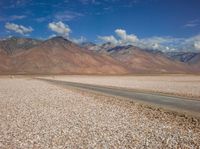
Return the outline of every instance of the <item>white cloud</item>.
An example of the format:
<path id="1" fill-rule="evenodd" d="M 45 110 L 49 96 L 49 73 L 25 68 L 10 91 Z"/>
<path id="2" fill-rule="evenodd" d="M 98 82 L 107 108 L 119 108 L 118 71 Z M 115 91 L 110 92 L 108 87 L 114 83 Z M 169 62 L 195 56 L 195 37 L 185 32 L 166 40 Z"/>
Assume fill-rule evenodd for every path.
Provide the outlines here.
<path id="1" fill-rule="evenodd" d="M 193 42 L 194 48 L 199 51 L 200 51 L 200 35 L 196 35 L 198 36 L 193 36 L 195 37 L 191 38 L 191 42 Z"/>
<path id="2" fill-rule="evenodd" d="M 54 17 L 55 17 L 56 20 L 67 21 L 69 21 L 79 17 L 84 16 L 82 13 L 71 11 L 63 11 L 65 12 L 60 12 L 56 13 Z"/>
<path id="3" fill-rule="evenodd" d="M 69 34 L 71 31 L 71 30 L 68 25 L 64 24 L 64 23 L 60 21 L 58 22 L 53 22 L 48 24 L 49 29 L 58 34 L 64 36 L 69 36 Z"/>
<path id="4" fill-rule="evenodd" d="M 133 34 L 128 34 L 127 35 L 126 30 L 120 29 L 116 29 L 115 31 L 116 35 L 121 39 L 116 39 L 113 35 L 109 36 L 98 36 L 99 39 L 105 42 L 110 42 L 114 44 L 124 45 L 131 44 L 138 42 L 138 40 L 139 40 L 137 36 Z"/>
<path id="5" fill-rule="evenodd" d="M 184 45 L 187 49 L 188 48 L 193 47 L 195 51 L 196 50 L 199 51 L 200 49 L 200 34 L 189 38 L 185 40 Z"/>
<path id="6" fill-rule="evenodd" d="M 137 46 L 142 47 L 140 48 L 150 49 L 154 49 L 164 51 L 171 51 L 173 49 L 178 47 L 183 40 L 182 38 L 165 37 L 159 37 L 155 36 L 157 37 L 151 37 L 139 39 L 138 43 L 137 41 Z"/>
<path id="7" fill-rule="evenodd" d="M 198 35 L 188 38 L 184 38 L 166 37 L 156 37 L 144 38 L 139 40 L 138 45 L 142 48 L 152 49 L 156 49 L 160 50 L 164 52 L 171 51 L 199 51 L 200 49 L 200 35 Z M 159 46 L 154 46 L 157 44 Z"/>
<path id="8" fill-rule="evenodd" d="M 157 49 L 161 46 L 157 43 L 154 43 L 152 46 L 153 49 Z M 167 46 L 167 48 L 168 48 L 168 47 Z"/>
<path id="9" fill-rule="evenodd" d="M 81 37 L 77 39 L 77 38 L 70 39 L 72 40 L 72 41 L 78 44 L 82 43 L 86 41 L 86 38 L 82 36 Z"/>
<path id="10" fill-rule="evenodd" d="M 137 36 L 133 34 L 129 34 L 129 36 L 126 32 L 126 30 L 120 29 L 116 29 L 115 32 L 121 39 L 119 42 L 123 44 L 123 43 L 126 44 L 130 44 L 136 42 L 138 42 L 138 37 Z"/>
<path id="11" fill-rule="evenodd" d="M 115 32 L 120 38 L 124 40 L 126 37 L 126 31 L 121 29 L 116 29 Z"/>
<path id="12" fill-rule="evenodd" d="M 200 25 L 200 20 L 198 19 L 194 19 L 196 20 L 192 20 L 185 24 L 184 27 L 195 27 Z"/>
<path id="13" fill-rule="evenodd" d="M 14 21 L 15 20 L 19 20 L 23 19 L 27 17 L 26 15 L 18 15 L 6 16 L 2 16 L 4 15 L 0 16 L 0 21 L 5 22 Z"/>
<path id="14" fill-rule="evenodd" d="M 28 16 L 22 15 L 14 15 L 10 17 L 12 21 L 13 20 L 17 20 L 26 18 Z"/>
<path id="15" fill-rule="evenodd" d="M 168 36 L 166 37 L 156 37 L 158 36 L 153 37 L 143 38 L 139 39 L 136 35 L 132 34 L 127 34 L 126 30 L 120 29 L 116 29 L 115 32 L 118 38 L 112 35 L 108 36 L 98 36 L 98 38 L 104 42 L 110 42 L 116 45 L 128 45 L 128 44 L 139 47 L 145 49 L 150 49 L 159 50 L 164 52 L 175 51 L 200 51 L 200 35 L 195 36 L 188 38 L 177 38 Z"/>
<path id="16" fill-rule="evenodd" d="M 105 42 L 110 42 L 114 44 L 118 44 L 118 40 L 113 36 L 98 36 L 99 39 Z"/>
<path id="17" fill-rule="evenodd" d="M 199 25 L 200 24 L 194 23 L 187 23 L 189 24 L 185 24 L 184 27 L 195 27 Z"/>
<path id="18" fill-rule="evenodd" d="M 57 34 L 53 34 L 49 36 L 48 39 L 50 39 L 57 36 L 55 35 Z"/>
<path id="19" fill-rule="evenodd" d="M 194 44 L 194 47 L 198 50 L 200 50 L 200 41 L 196 41 Z"/>
<path id="20" fill-rule="evenodd" d="M 160 43 L 158 44 L 164 43 L 168 43 L 176 41 L 174 40 L 178 40 L 178 39 L 171 37 L 159 37 L 155 36 L 153 37 L 152 37 L 140 39 L 142 42 L 151 43 Z"/>
<path id="21" fill-rule="evenodd" d="M 25 27 L 25 26 L 12 23 L 6 23 L 5 26 L 5 28 L 11 31 L 13 31 L 20 34 L 24 34 L 22 35 L 29 33 L 33 31 L 34 30 L 30 27 Z"/>
<path id="22" fill-rule="evenodd" d="M 4 9 L 17 8 L 19 8 L 28 5 L 26 4 L 30 4 L 32 0 L 11 0 L 7 1 L 8 3 L 8 5 L 4 6 Z"/>
<path id="23" fill-rule="evenodd" d="M 97 4 L 95 5 L 100 4 L 101 4 L 101 2 L 96 0 L 79 0 L 82 4 L 86 5 L 87 4 Z"/>

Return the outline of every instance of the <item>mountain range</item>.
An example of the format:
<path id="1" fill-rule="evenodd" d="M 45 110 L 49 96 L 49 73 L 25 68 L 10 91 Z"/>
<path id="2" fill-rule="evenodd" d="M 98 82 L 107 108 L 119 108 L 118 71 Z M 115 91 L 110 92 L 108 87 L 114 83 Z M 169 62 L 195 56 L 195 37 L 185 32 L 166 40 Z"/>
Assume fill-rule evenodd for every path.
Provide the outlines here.
<path id="1" fill-rule="evenodd" d="M 134 69 L 135 71 L 139 73 L 176 73 L 180 72 L 191 73 L 199 73 L 200 71 L 200 52 L 163 52 L 159 50 L 145 49 L 141 49 L 141 48 L 130 45 L 124 46 L 116 46 L 109 42 L 101 45 L 96 45 L 92 43 L 84 43 L 83 46 L 92 51 L 97 51 L 95 52 L 107 54 L 116 59 L 124 64 L 125 64 L 132 68 L 132 73 Z"/>
<path id="2" fill-rule="evenodd" d="M 110 43 L 105 43 L 101 45 L 97 45 L 91 42 L 78 45 L 69 40 L 62 37 L 54 37 L 50 39 L 43 41 L 35 39 L 27 38 L 11 37 L 11 38 L 0 40 L 0 74 L 95 74 L 108 75 L 115 74 L 115 75 L 143 73 L 143 74 L 156 73 L 200 73 L 200 53 L 184 52 L 172 52 L 164 53 L 159 51 L 142 49 L 131 45 L 123 46 L 117 46 Z"/>

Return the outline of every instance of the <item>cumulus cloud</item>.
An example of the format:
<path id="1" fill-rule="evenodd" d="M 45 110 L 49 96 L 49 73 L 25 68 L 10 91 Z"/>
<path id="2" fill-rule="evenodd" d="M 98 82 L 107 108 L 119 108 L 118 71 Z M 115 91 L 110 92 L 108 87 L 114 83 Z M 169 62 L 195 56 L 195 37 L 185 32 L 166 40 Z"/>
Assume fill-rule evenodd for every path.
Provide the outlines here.
<path id="1" fill-rule="evenodd" d="M 125 39 L 126 37 L 126 31 L 121 29 L 116 29 L 115 32 L 120 38 Z"/>
<path id="2" fill-rule="evenodd" d="M 200 41 L 196 41 L 194 44 L 194 47 L 198 50 L 200 50 Z"/>
<path id="3" fill-rule="evenodd" d="M 180 46 L 180 43 L 184 40 L 181 38 L 165 37 L 148 37 L 150 38 L 145 38 L 139 39 L 138 43 L 136 44 L 140 46 L 139 47 L 147 49 L 154 49 L 164 51 L 162 52 L 169 51 L 174 51 L 174 50 L 177 46 L 177 49 L 179 44 Z"/>
<path id="4" fill-rule="evenodd" d="M 5 24 L 5 28 L 11 31 L 14 31 L 15 32 L 23 35 L 29 33 L 33 31 L 33 28 L 31 27 L 25 27 L 25 26 L 12 23 L 9 23 L 9 22 Z"/>
<path id="5" fill-rule="evenodd" d="M 55 34 L 53 34 L 49 36 L 48 39 L 58 36 Z"/>
<path id="6" fill-rule="evenodd" d="M 114 44 L 118 44 L 118 40 L 113 36 L 98 36 L 98 40 L 99 39 L 105 42 L 109 42 Z"/>
<path id="7" fill-rule="evenodd" d="M 184 38 L 166 37 L 152 37 L 140 39 L 138 43 L 137 44 L 139 47 L 149 49 L 155 49 L 160 50 L 164 52 L 175 51 L 199 51 L 200 49 L 200 35 L 199 35 L 188 38 Z"/>
<path id="8" fill-rule="evenodd" d="M 120 29 L 116 29 L 115 32 L 121 39 L 120 38 L 119 43 L 130 44 L 138 41 L 138 37 L 137 36 L 133 34 L 129 34 L 129 36 L 126 32 L 126 30 Z"/>
<path id="9" fill-rule="evenodd" d="M 69 36 L 69 34 L 71 31 L 71 30 L 68 25 L 64 24 L 64 23 L 60 21 L 58 22 L 52 22 L 48 24 L 49 29 L 58 34 L 64 36 Z"/>
<path id="10" fill-rule="evenodd" d="M 124 45 L 131 44 L 138 42 L 138 40 L 139 40 L 137 36 L 133 34 L 127 34 L 126 30 L 120 29 L 116 29 L 115 32 L 119 39 L 118 39 L 112 35 L 108 36 L 98 36 L 99 39 L 105 42 L 110 42 L 114 44 Z"/>
<path id="11" fill-rule="evenodd" d="M 145 49 L 150 49 L 159 50 L 164 52 L 177 51 L 200 51 L 200 35 L 195 36 L 188 38 L 182 38 L 168 37 L 170 36 L 164 37 L 153 37 L 143 38 L 139 38 L 134 34 L 127 34 L 126 30 L 122 29 L 116 29 L 115 31 L 116 37 L 112 35 L 108 36 L 100 36 L 97 38 L 101 40 L 104 42 L 110 42 L 116 45 L 131 45 L 139 47 Z"/>
<path id="12" fill-rule="evenodd" d="M 196 35 L 196 36 L 191 37 L 187 39 L 185 39 L 184 43 L 181 45 L 186 49 L 190 49 L 192 47 L 194 50 L 199 51 L 200 49 L 200 35 Z"/>
<path id="13" fill-rule="evenodd" d="M 79 38 L 75 38 L 71 39 L 72 41 L 78 44 L 82 43 L 86 41 L 86 38 L 82 36 Z"/>

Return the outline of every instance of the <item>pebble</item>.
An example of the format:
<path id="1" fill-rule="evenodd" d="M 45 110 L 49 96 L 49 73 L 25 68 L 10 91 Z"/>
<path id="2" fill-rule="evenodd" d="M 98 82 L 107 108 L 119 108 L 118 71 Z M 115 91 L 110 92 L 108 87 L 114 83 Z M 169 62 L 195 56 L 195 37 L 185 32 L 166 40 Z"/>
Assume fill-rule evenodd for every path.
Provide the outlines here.
<path id="1" fill-rule="evenodd" d="M 0 148 L 27 148 L 25 149 L 33 148 L 44 149 L 53 148 L 51 149 L 64 148 L 81 148 L 109 148 L 124 148 L 154 148 L 200 148 L 200 128 L 198 119 L 181 116 L 157 109 L 147 107 L 125 100 L 113 97 L 106 96 L 93 93 L 85 92 L 74 89 L 66 89 L 46 83 L 41 81 L 28 79 L 19 78 L 7 79 L 0 79 Z"/>

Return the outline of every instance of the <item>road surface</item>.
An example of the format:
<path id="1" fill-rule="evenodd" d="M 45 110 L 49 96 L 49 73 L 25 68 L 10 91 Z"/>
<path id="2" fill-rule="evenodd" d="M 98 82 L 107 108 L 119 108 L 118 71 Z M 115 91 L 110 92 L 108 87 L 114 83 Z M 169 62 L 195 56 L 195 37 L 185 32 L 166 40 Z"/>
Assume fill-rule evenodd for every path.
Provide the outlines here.
<path id="1" fill-rule="evenodd" d="M 131 90 L 121 88 L 92 85 L 80 83 L 69 82 L 56 80 L 46 79 L 38 79 L 44 81 L 45 81 L 52 84 L 57 85 L 64 87 L 71 88 L 71 87 L 80 89 L 85 90 L 101 93 L 108 95 L 117 96 L 125 98 L 141 103 L 149 105 L 154 106 L 168 110 L 172 110 L 172 111 L 184 113 L 195 116 L 200 117 L 200 100 L 188 99 L 189 98 L 170 96 L 157 93 L 142 92 Z"/>

